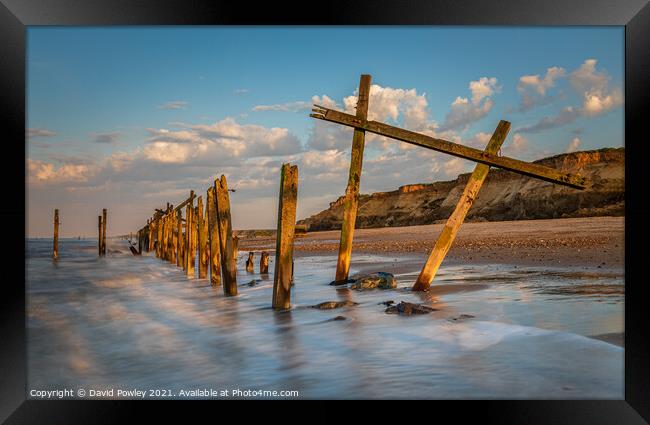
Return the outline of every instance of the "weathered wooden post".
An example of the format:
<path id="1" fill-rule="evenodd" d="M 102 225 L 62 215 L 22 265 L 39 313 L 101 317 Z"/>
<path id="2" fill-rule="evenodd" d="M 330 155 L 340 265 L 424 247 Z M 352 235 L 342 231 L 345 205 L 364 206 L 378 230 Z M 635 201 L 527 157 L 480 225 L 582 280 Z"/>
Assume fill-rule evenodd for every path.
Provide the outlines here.
<path id="1" fill-rule="evenodd" d="M 173 205 L 170 205 L 170 209 L 168 215 L 168 248 L 167 261 L 171 263 L 175 263 L 174 246 L 174 232 L 175 228 L 174 223 L 175 216 L 174 214 Z"/>
<path id="2" fill-rule="evenodd" d="M 358 205 L 360 180 L 362 171 L 363 156 L 365 141 L 365 131 L 354 128 L 348 183 L 345 195 L 343 221 L 341 229 L 340 242 L 335 281 L 345 280 L 348 278 L 354 231 Z M 363 74 L 360 79 L 358 99 L 356 109 L 356 116 L 361 119 L 367 119 L 371 80 L 371 76 Z"/>
<path id="3" fill-rule="evenodd" d="M 237 235 L 233 236 L 233 252 L 234 264 L 235 270 L 237 269 L 238 253 L 238 243 L 239 239 Z"/>
<path id="4" fill-rule="evenodd" d="M 105 207 L 102 212 L 102 255 L 106 256 L 107 249 L 106 245 L 107 223 L 107 210 Z"/>
<path id="5" fill-rule="evenodd" d="M 148 249 L 147 249 L 150 253 L 154 248 L 154 233 L 153 235 L 154 227 L 153 218 L 149 220 L 148 221 Z"/>
<path id="6" fill-rule="evenodd" d="M 162 253 L 163 245 L 162 241 L 163 237 L 163 219 L 162 215 L 159 215 L 156 220 L 157 239 L 156 246 L 156 254 L 158 258 L 162 258 Z"/>
<path id="7" fill-rule="evenodd" d="M 183 264 L 182 260 L 183 260 L 182 250 L 183 242 L 182 244 L 183 239 L 182 224 L 182 211 L 179 209 L 177 212 L 176 221 L 177 233 L 176 242 L 175 240 L 176 245 L 175 249 L 176 253 L 176 265 L 181 268 Z"/>
<path id="8" fill-rule="evenodd" d="M 415 291 L 426 291 L 430 286 L 440 265 L 444 259 L 452 244 L 465 217 L 472 205 L 479 191 L 489 172 L 489 165 L 479 163 L 475 167 L 456 206 L 456 208 L 447 221 L 428 259 L 412 289 Z M 502 120 L 499 123 L 488 144 L 485 149 L 485 152 L 494 154 L 498 152 L 510 129 L 510 123 Z"/>
<path id="9" fill-rule="evenodd" d="M 206 211 L 208 227 L 208 234 L 210 258 L 210 274 L 211 284 L 217 286 L 221 284 L 221 266 L 220 268 L 221 258 L 219 236 L 215 195 L 214 191 L 214 187 L 210 187 L 207 192 L 207 199 L 206 197 L 207 206 Z"/>
<path id="10" fill-rule="evenodd" d="M 54 215 L 54 222 L 53 243 L 53 259 L 56 260 L 58 259 L 58 245 L 59 223 L 59 210 L 55 208 Z"/>
<path id="11" fill-rule="evenodd" d="M 293 243 L 296 220 L 296 212 L 298 181 L 298 168 L 287 163 L 282 166 L 279 197 L 275 268 L 272 305 L 274 309 L 289 309 L 291 305 L 290 298 L 293 257 Z"/>
<path id="12" fill-rule="evenodd" d="M 98 255 L 101 256 L 102 254 L 102 217 L 100 214 L 98 217 Z"/>
<path id="13" fill-rule="evenodd" d="M 268 274 L 269 260 L 269 253 L 265 251 L 264 250 L 261 254 L 260 263 L 260 274 Z"/>
<path id="14" fill-rule="evenodd" d="M 202 198 L 203 197 L 199 196 L 197 202 L 197 207 L 198 213 L 197 217 L 198 239 L 199 273 L 199 278 L 202 279 L 207 278 L 207 274 L 208 264 L 207 265 L 208 254 L 206 251 L 207 246 L 206 243 L 207 237 L 207 233 L 205 230 L 205 224 L 203 204 Z"/>
<path id="15" fill-rule="evenodd" d="M 196 267 L 197 260 L 198 240 L 198 225 L 197 220 L 198 212 L 198 208 L 195 206 L 192 215 L 192 247 L 190 252 L 191 257 L 190 261 L 191 261 L 194 267 Z"/>
<path id="16" fill-rule="evenodd" d="M 224 294 L 228 296 L 232 296 L 237 295 L 236 272 L 236 257 L 233 256 L 233 241 L 230 206 L 227 182 L 225 175 L 222 175 L 220 179 L 215 180 L 215 193 L 217 216 L 219 235 Z"/>
<path id="17" fill-rule="evenodd" d="M 193 202 L 193 198 L 194 192 L 193 189 L 190 193 L 190 200 L 187 205 L 186 212 L 186 244 L 185 263 L 185 267 L 186 273 L 188 277 L 194 277 L 194 258 L 191 254 L 192 248 L 192 236 L 193 232 L 192 231 L 194 219 L 193 216 L 194 211 Z"/>
<path id="18" fill-rule="evenodd" d="M 248 255 L 248 259 L 246 261 L 246 271 L 250 273 L 253 273 L 254 271 L 254 252 L 250 251 Z"/>

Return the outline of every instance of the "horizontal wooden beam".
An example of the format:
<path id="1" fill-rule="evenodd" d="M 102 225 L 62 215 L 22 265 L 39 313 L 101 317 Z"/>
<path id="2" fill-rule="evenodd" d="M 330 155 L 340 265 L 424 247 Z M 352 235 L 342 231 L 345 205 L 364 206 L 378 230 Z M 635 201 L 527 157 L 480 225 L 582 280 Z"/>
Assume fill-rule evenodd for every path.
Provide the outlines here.
<path id="1" fill-rule="evenodd" d="M 527 176 L 578 189 L 585 189 L 587 180 L 582 176 L 563 172 L 553 168 L 493 154 L 477 149 L 392 126 L 376 121 L 364 120 L 356 116 L 327 108 L 315 104 L 311 117 L 359 129 L 444 153 L 472 161 L 503 169 Z"/>

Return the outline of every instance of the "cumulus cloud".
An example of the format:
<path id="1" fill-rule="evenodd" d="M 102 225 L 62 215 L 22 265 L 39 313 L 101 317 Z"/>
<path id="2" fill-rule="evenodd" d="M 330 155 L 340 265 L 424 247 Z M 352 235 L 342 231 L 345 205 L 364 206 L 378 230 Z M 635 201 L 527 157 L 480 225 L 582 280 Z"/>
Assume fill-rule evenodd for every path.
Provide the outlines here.
<path id="1" fill-rule="evenodd" d="M 308 102 L 304 101 L 295 101 L 286 103 L 267 105 L 257 105 L 252 108 L 252 111 L 270 111 L 293 112 L 297 112 L 310 109 L 312 105 Z"/>
<path id="2" fill-rule="evenodd" d="M 459 96 L 452 102 L 450 111 L 446 116 L 440 130 L 465 130 L 473 123 L 487 115 L 494 105 L 491 96 L 500 91 L 496 77 L 483 77 L 478 80 L 469 82 L 469 87 L 471 94 L 471 99 Z"/>
<path id="3" fill-rule="evenodd" d="M 158 105 L 158 109 L 176 110 L 177 109 L 186 109 L 186 107 L 190 104 L 186 101 L 171 101 Z"/>
<path id="4" fill-rule="evenodd" d="M 82 182 L 87 180 L 91 175 L 91 167 L 86 164 L 78 164 L 68 163 L 57 167 L 52 163 L 48 163 L 43 161 L 28 159 L 28 180 L 30 184 L 35 184 L 47 182 L 53 183 L 70 182 Z"/>
<path id="5" fill-rule="evenodd" d="M 416 131 L 433 136 L 438 127 L 437 123 L 429 118 L 428 104 L 425 93 L 419 93 L 414 89 L 391 88 L 373 84 L 370 88 L 368 119 L 379 121 L 396 123 L 409 130 Z M 320 150 L 343 149 L 350 147 L 352 130 L 347 127 L 316 120 L 309 136 L 308 148 Z M 346 113 L 355 114 L 358 100 L 358 88 L 352 95 L 344 97 L 342 103 L 342 108 Z M 312 96 L 312 103 L 335 109 L 340 109 L 338 103 L 327 96 Z M 384 138 L 376 135 L 366 134 L 366 141 L 393 144 L 398 142 L 389 142 Z M 409 145 L 402 144 L 398 145 L 404 149 L 409 149 Z"/>
<path id="6" fill-rule="evenodd" d="M 108 144 L 115 144 L 118 140 L 122 133 L 116 132 L 111 132 L 107 133 L 91 133 L 93 143 Z"/>
<path id="7" fill-rule="evenodd" d="M 597 71 L 597 59 L 586 59 L 580 67 L 569 74 L 568 78 L 572 87 L 582 97 L 582 104 L 578 106 L 568 106 L 559 111 L 555 116 L 544 116 L 537 123 L 517 129 L 522 133 L 533 133 L 570 124 L 580 117 L 592 118 L 603 114 L 623 104 L 623 97 L 621 89 L 616 87 L 610 87 L 611 76 L 604 71 Z M 560 75 L 558 70 L 555 75 Z"/>
<path id="8" fill-rule="evenodd" d="M 569 143 L 567 147 L 565 152 L 568 153 L 574 152 L 578 150 L 582 142 L 580 138 L 578 137 L 574 137 Z"/>
<path id="9" fill-rule="evenodd" d="M 52 137 L 56 135 L 57 134 L 56 132 L 40 128 L 28 128 L 27 131 L 27 135 L 29 138 L 42 137 Z"/>
<path id="10" fill-rule="evenodd" d="M 556 98 L 547 95 L 548 90 L 555 86 L 557 80 L 564 77 L 566 73 L 565 69 L 560 67 L 552 67 L 547 69 L 546 74 L 542 78 L 540 74 L 530 75 L 525 75 L 520 77 L 517 89 L 521 96 L 520 104 L 516 111 L 523 112 L 529 110 L 536 106 L 547 104 Z"/>

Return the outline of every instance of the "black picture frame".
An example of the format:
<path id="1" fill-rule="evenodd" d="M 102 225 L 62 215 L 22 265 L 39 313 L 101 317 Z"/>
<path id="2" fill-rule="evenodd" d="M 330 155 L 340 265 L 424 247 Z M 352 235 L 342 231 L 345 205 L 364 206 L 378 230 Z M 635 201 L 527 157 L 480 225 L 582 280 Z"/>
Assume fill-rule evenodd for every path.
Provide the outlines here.
<path id="1" fill-rule="evenodd" d="M 625 252 L 625 399 L 618 401 L 587 400 L 579 401 L 474 401 L 469 409 L 454 402 L 437 402 L 423 412 L 434 412 L 438 421 L 449 413 L 456 423 L 478 413 L 481 422 L 541 424 L 641 424 L 650 422 L 650 364 L 649 335 L 650 313 L 644 291 L 648 283 L 643 269 L 646 223 L 650 215 L 650 203 L 646 194 L 644 158 L 648 158 L 646 141 L 642 134 L 648 110 L 650 55 L 650 6 L 645 0 L 615 1 L 566 0 L 420 1 L 333 1 L 290 6 L 272 2 L 264 3 L 201 1 L 101 0 L 0 0 L 0 116 L 5 123 L 3 160 L 0 172 L 5 189 L 5 198 L 0 210 L 6 240 L 0 246 L 0 256 L 8 269 L 24 260 L 24 252 L 16 248 L 25 243 L 25 233 L 18 223 L 25 222 L 25 187 L 12 183 L 26 177 L 25 160 L 25 87 L 26 27 L 34 25 L 268 25 L 367 25 L 372 24 L 421 25 L 625 25 L 625 117 L 626 163 Z M 172 406 L 128 401 L 26 401 L 26 344 L 24 268 L 9 279 L 7 272 L 0 287 L 0 419 L 9 424 L 28 423 L 120 423 L 137 420 L 133 415 L 154 409 L 166 413 L 170 408 L 181 413 L 184 423 L 189 422 L 192 415 L 204 409 L 215 414 L 214 407 L 173 401 Z M 387 419 L 391 413 L 399 415 L 402 409 L 384 409 L 367 408 Z M 275 408 L 260 409 L 262 414 Z"/>

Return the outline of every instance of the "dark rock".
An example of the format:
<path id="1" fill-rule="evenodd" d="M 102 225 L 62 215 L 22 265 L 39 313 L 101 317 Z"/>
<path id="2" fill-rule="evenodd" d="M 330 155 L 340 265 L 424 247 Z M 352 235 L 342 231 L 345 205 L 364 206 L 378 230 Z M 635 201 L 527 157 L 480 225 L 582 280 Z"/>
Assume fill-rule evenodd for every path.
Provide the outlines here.
<path id="1" fill-rule="evenodd" d="M 422 305 L 406 302 L 400 302 L 399 304 L 389 307 L 384 311 L 389 314 L 397 314 L 410 316 L 416 314 L 427 314 L 433 311 L 437 311 L 438 310 L 428 306 Z"/>
<path id="2" fill-rule="evenodd" d="M 458 321 L 462 321 L 470 319 L 475 317 L 475 316 L 467 314 L 462 314 L 459 316 L 450 318 L 450 319 L 448 320 L 457 322 Z"/>
<path id="3" fill-rule="evenodd" d="M 329 283 L 329 285 L 334 286 L 338 286 L 345 285 L 349 283 L 353 283 L 356 281 L 353 279 L 342 279 L 344 280 L 333 281 Z"/>
<path id="4" fill-rule="evenodd" d="M 349 306 L 355 306 L 359 304 L 351 301 L 326 301 L 312 306 L 312 308 L 323 310 L 335 309 L 337 308 Z"/>
<path id="5" fill-rule="evenodd" d="M 354 281 L 350 286 L 351 289 L 391 289 L 397 287 L 397 283 L 394 277 L 391 273 L 383 272 L 372 273 L 372 274 L 357 276 Z"/>
<path id="6" fill-rule="evenodd" d="M 391 305 L 395 303 L 394 302 L 393 300 L 388 300 L 390 301 L 385 301 L 378 304 L 382 305 L 391 306 Z"/>
<path id="7" fill-rule="evenodd" d="M 332 319 L 334 321 L 348 320 L 345 318 L 347 317 L 341 316 L 337 316 Z"/>
<path id="8" fill-rule="evenodd" d="M 247 283 L 249 284 L 246 285 L 253 287 L 251 286 L 256 286 L 259 282 L 260 284 L 260 280 L 254 279 Z"/>

